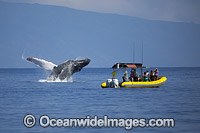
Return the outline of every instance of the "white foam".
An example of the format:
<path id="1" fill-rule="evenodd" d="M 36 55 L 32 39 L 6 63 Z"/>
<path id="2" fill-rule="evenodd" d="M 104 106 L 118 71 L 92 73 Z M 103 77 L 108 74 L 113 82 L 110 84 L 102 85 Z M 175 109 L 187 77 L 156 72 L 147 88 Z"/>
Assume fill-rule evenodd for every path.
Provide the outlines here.
<path id="1" fill-rule="evenodd" d="M 58 78 L 54 80 L 46 79 L 41 79 L 37 81 L 40 82 L 73 82 L 73 80 L 71 76 L 69 79 L 60 80 L 59 78 Z"/>

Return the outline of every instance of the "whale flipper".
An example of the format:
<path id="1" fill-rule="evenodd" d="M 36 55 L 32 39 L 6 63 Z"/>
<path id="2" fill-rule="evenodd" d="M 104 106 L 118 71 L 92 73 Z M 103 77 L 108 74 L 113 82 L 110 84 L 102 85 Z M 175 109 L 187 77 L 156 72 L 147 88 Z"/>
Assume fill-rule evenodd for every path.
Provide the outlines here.
<path id="1" fill-rule="evenodd" d="M 53 68 L 57 66 L 58 65 L 56 65 L 51 62 L 46 61 L 46 60 L 33 57 L 30 57 L 26 59 L 31 62 L 32 62 L 41 67 L 47 70 L 53 70 Z"/>

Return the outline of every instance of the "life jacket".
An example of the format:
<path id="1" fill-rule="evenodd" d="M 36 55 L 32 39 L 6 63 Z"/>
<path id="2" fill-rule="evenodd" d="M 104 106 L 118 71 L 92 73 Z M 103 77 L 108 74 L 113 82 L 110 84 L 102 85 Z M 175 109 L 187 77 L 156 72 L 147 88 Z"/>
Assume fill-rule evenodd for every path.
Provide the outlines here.
<path id="1" fill-rule="evenodd" d="M 148 77 L 146 76 L 144 76 L 144 81 L 148 81 Z"/>
<path id="2" fill-rule="evenodd" d="M 116 71 L 112 72 L 112 74 L 115 78 L 116 75 L 116 72 L 114 72 Z"/>

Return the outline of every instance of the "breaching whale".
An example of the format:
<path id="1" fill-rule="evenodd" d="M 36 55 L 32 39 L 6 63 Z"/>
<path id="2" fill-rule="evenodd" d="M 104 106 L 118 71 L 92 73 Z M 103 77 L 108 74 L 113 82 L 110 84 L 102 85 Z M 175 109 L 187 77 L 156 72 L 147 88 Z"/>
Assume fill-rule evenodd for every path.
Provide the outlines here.
<path id="1" fill-rule="evenodd" d="M 67 80 L 76 72 L 82 71 L 81 70 L 82 68 L 86 66 L 90 63 L 90 59 L 87 58 L 83 59 L 72 60 L 68 60 L 63 63 L 59 65 L 55 65 L 54 63 L 46 61 L 46 60 L 33 57 L 28 57 L 27 60 L 34 63 L 39 66 L 47 70 L 52 70 L 51 74 L 48 76 L 47 80 L 49 80 L 54 81 L 58 79 L 61 80 L 61 81 L 66 79 Z"/>

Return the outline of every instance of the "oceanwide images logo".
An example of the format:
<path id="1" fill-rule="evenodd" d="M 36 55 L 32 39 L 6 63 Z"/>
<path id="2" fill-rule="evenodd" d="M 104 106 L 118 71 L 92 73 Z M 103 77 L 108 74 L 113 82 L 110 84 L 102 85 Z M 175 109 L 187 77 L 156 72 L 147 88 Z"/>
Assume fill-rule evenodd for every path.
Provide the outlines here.
<path id="1" fill-rule="evenodd" d="M 96 114 L 93 118 L 89 115 L 88 115 L 84 118 L 51 118 L 47 115 L 41 115 L 38 122 L 40 126 L 44 128 L 51 127 L 65 127 L 69 128 L 76 127 L 76 128 L 81 127 L 97 127 L 102 128 L 111 127 L 115 128 L 119 127 L 124 128 L 127 130 L 131 130 L 132 128 L 141 127 L 164 127 L 173 128 L 175 125 L 175 120 L 172 118 L 162 118 L 154 119 L 156 118 L 148 119 L 148 120 L 143 118 L 139 119 L 131 118 L 110 118 L 106 115 L 103 116 L 103 118 L 99 118 Z M 28 128 L 31 128 L 35 126 L 36 124 L 36 118 L 35 116 L 31 114 L 27 114 L 24 118 L 23 121 L 24 125 Z"/>

